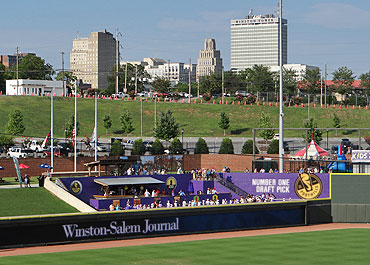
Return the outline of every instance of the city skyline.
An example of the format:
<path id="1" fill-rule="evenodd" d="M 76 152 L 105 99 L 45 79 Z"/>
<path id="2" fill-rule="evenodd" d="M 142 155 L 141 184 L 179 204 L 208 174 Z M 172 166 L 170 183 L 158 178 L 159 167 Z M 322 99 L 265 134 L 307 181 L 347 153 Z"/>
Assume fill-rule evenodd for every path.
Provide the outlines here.
<path id="1" fill-rule="evenodd" d="M 261 1 L 253 0 L 248 1 L 234 0 L 226 3 L 206 0 L 199 2 L 191 0 L 182 3 L 166 0 L 158 2 L 146 1 L 135 3 L 124 1 L 109 1 L 103 5 L 98 1 L 65 1 L 61 4 L 48 2 L 41 0 L 36 5 L 24 0 L 11 3 L 7 1 L 3 3 L 4 10 L 17 10 L 17 16 L 12 12 L 4 12 L 3 17 L 3 29 L 0 38 L 0 54 L 14 54 L 18 45 L 21 52 L 33 52 L 53 65 L 54 69 L 61 69 L 61 52 L 65 52 L 65 66 L 69 69 L 69 53 L 72 47 L 72 41 L 77 37 L 88 37 L 90 32 L 106 30 L 114 34 L 117 27 L 123 36 L 119 38 L 123 48 L 121 52 L 122 60 L 135 61 L 147 57 L 155 57 L 173 61 L 186 62 L 190 59 L 195 62 L 206 38 L 215 38 L 217 47 L 221 52 L 226 70 L 230 70 L 230 20 L 244 18 L 252 8 L 255 15 L 273 13 L 277 8 L 277 1 L 265 0 L 261 6 Z M 284 0 L 283 5 L 283 17 L 288 19 L 288 63 L 299 63 L 323 67 L 327 64 L 329 74 L 341 66 L 347 66 L 354 71 L 357 77 L 362 73 L 370 71 L 370 61 L 365 58 L 370 55 L 368 49 L 370 38 L 366 30 L 370 25 L 370 3 L 362 1 L 302 1 Z"/>

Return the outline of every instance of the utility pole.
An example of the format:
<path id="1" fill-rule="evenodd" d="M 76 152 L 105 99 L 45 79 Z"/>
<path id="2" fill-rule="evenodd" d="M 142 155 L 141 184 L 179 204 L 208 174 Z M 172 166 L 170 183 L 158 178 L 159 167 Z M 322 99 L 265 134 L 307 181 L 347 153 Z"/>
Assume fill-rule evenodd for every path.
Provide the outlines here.
<path id="1" fill-rule="evenodd" d="M 124 89 L 124 93 L 127 93 L 127 75 L 128 63 L 126 60 L 125 74 L 125 78 Z"/>
<path id="2" fill-rule="evenodd" d="M 156 130 L 157 126 L 157 99 L 155 96 L 154 101 L 154 127 Z"/>
<path id="3" fill-rule="evenodd" d="M 16 50 L 16 80 L 17 78 L 16 86 L 17 94 L 15 95 L 18 95 L 19 81 L 19 66 L 18 68 L 19 64 L 19 47 L 17 47 Z"/>
<path id="4" fill-rule="evenodd" d="M 51 172 L 54 172 L 54 140 L 53 117 L 53 100 L 54 88 L 52 89 L 51 98 L 51 130 L 50 128 L 51 134 L 51 166 Z"/>
<path id="5" fill-rule="evenodd" d="M 135 66 L 135 96 L 137 93 L 137 63 Z"/>
<path id="6" fill-rule="evenodd" d="M 168 59 L 168 79 L 170 82 L 170 59 Z"/>
<path id="7" fill-rule="evenodd" d="M 188 99 L 189 97 L 188 101 L 190 101 L 187 103 L 191 104 L 191 74 L 192 68 L 191 59 L 189 59 L 189 71 L 188 75 L 189 83 L 189 92 Z"/>
<path id="8" fill-rule="evenodd" d="M 65 91 L 65 80 L 64 65 L 64 52 L 61 52 L 62 58 L 62 74 L 63 90 L 63 94 L 65 97 L 66 92 Z"/>
<path id="9" fill-rule="evenodd" d="M 118 92 L 118 88 L 119 80 L 118 82 L 119 66 L 119 49 L 118 32 L 118 27 L 116 30 L 116 67 L 115 84 L 115 93 L 117 96 Z"/>
<path id="10" fill-rule="evenodd" d="M 222 104 L 224 104 L 224 94 L 225 92 L 224 89 L 225 91 L 224 86 L 224 68 L 222 65 Z"/>
<path id="11" fill-rule="evenodd" d="M 283 63 L 282 61 L 283 57 L 282 53 L 283 51 L 282 31 L 283 27 L 282 26 L 282 0 L 280 0 L 279 9 L 279 53 L 280 75 L 280 105 L 279 126 L 279 172 L 283 174 L 284 166 L 284 159 L 283 157 L 284 153 L 284 149 L 283 144 L 284 140 L 283 131 L 284 133 L 283 126 L 283 120 L 284 116 L 283 107 Z"/>
<path id="12" fill-rule="evenodd" d="M 324 95 L 325 93 L 324 98 L 325 106 L 327 106 L 327 66 L 325 63 L 325 90 Z"/>
<path id="13" fill-rule="evenodd" d="M 140 98 L 141 108 L 141 114 L 140 118 L 141 122 L 141 138 L 143 135 L 143 102 L 142 98 Z"/>
<path id="14" fill-rule="evenodd" d="M 321 71 L 320 80 L 320 104 L 322 108 L 323 103 L 322 99 L 323 91 L 323 82 L 322 73 Z"/>

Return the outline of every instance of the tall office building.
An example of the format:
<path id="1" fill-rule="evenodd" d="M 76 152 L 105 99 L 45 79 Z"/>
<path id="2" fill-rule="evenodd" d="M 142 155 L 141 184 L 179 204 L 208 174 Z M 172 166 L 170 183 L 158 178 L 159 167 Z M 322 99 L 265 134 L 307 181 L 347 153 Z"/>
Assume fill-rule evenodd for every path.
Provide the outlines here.
<path id="1" fill-rule="evenodd" d="M 209 39 L 205 39 L 204 45 L 204 49 L 200 51 L 200 55 L 197 62 L 197 79 L 201 78 L 205 76 L 209 76 L 212 73 L 221 73 L 222 71 L 222 59 L 220 56 L 220 51 L 216 49 L 216 44 L 215 39 L 213 39 L 207 38 Z"/>
<path id="2" fill-rule="evenodd" d="M 73 45 L 72 50 L 70 53 L 70 68 L 72 72 L 77 78 L 82 80 L 85 83 L 91 84 L 92 89 L 106 89 L 108 86 L 108 82 L 107 78 L 111 73 L 114 67 L 116 58 L 116 41 L 112 34 L 105 30 L 102 32 L 92 32 L 89 38 L 77 38 L 73 40 Z"/>
<path id="3" fill-rule="evenodd" d="M 251 14 L 244 19 L 239 19 L 231 20 L 231 69 L 238 71 L 252 67 L 256 64 L 261 64 L 267 66 L 274 66 L 279 65 L 279 18 L 272 14 L 256 16 Z M 282 18 L 282 24 L 283 60 L 283 64 L 287 64 L 287 20 Z"/>

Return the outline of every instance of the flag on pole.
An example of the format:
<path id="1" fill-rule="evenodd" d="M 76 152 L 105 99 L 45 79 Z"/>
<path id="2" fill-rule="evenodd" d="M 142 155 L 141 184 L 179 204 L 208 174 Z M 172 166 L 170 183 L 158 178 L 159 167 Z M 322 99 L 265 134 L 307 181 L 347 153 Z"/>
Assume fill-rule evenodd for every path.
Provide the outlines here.
<path id="1" fill-rule="evenodd" d="M 72 135 L 72 145 L 74 145 L 74 142 L 76 134 L 76 130 L 77 129 L 73 128 Z"/>
<path id="2" fill-rule="evenodd" d="M 46 146 L 47 142 L 50 138 L 51 134 L 51 131 L 49 131 L 49 132 L 42 143 L 41 147 L 44 148 Z"/>
<path id="3" fill-rule="evenodd" d="M 94 143 L 96 140 L 96 128 L 95 126 L 91 137 L 90 143 Z"/>

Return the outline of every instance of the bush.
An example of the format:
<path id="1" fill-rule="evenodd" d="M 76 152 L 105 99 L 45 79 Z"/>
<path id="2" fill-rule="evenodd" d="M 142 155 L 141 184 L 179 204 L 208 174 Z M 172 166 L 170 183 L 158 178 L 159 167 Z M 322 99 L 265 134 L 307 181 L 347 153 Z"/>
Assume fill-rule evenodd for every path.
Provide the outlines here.
<path id="1" fill-rule="evenodd" d="M 119 140 L 115 140 L 113 144 L 112 145 L 111 149 L 110 156 L 120 156 L 125 154 L 124 150 L 123 149 L 120 141 Z"/>
<path id="2" fill-rule="evenodd" d="M 268 150 L 267 151 L 268 154 L 279 154 L 279 140 L 273 140 L 269 146 Z"/>
<path id="3" fill-rule="evenodd" d="M 3 149 L 5 152 L 9 148 L 14 145 L 14 141 L 12 137 L 8 137 L 6 136 L 0 135 L 0 153 Z"/>
<path id="4" fill-rule="evenodd" d="M 195 146 L 195 150 L 194 153 L 197 154 L 209 154 L 209 150 L 206 142 L 203 138 L 199 138 Z"/>
<path id="5" fill-rule="evenodd" d="M 208 102 L 209 100 L 210 102 L 211 97 L 212 96 L 208 93 L 204 93 L 203 96 L 203 100 Z"/>
<path id="6" fill-rule="evenodd" d="M 365 138 L 364 136 L 364 139 L 369 146 L 370 144 L 370 136 L 366 136 Z"/>
<path id="7" fill-rule="evenodd" d="M 242 149 L 242 154 L 253 154 L 253 140 L 247 140 L 243 146 Z M 259 152 L 257 148 L 255 148 L 255 154 L 258 154 Z"/>
<path id="8" fill-rule="evenodd" d="M 229 138 L 224 138 L 221 144 L 220 151 L 219 149 L 219 154 L 234 154 L 234 150 L 232 142 L 233 141 Z"/>
<path id="9" fill-rule="evenodd" d="M 239 102 L 243 101 L 244 97 L 245 96 L 239 94 L 237 95 L 236 96 L 236 100 L 240 101 Z"/>
<path id="10" fill-rule="evenodd" d="M 169 150 L 170 154 L 183 154 L 183 145 L 179 139 L 178 138 L 174 138 L 170 145 Z"/>
<path id="11" fill-rule="evenodd" d="M 256 101 L 256 96 L 254 95 L 250 95 L 246 97 L 246 103 L 249 104 L 254 104 Z"/>
<path id="12" fill-rule="evenodd" d="M 159 155 L 164 154 L 164 148 L 162 144 L 159 139 L 156 139 L 152 145 L 152 147 L 150 149 L 150 153 L 153 155 Z"/>
<path id="13" fill-rule="evenodd" d="M 132 155 L 144 155 L 145 153 L 145 146 L 142 139 L 137 139 L 133 144 Z"/>

